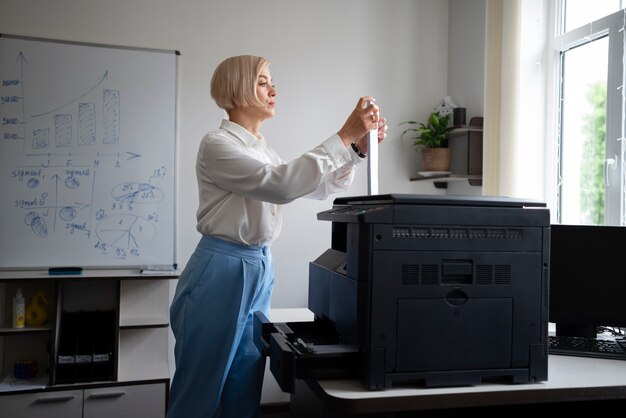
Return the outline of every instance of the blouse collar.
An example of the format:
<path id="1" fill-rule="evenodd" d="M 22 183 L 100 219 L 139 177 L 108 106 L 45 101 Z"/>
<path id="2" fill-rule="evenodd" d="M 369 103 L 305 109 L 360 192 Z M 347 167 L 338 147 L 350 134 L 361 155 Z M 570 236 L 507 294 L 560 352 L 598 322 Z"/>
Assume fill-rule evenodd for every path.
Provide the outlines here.
<path id="1" fill-rule="evenodd" d="M 258 138 L 251 133 L 246 129 L 240 125 L 227 119 L 223 119 L 221 123 L 220 128 L 226 130 L 238 138 L 247 146 L 259 145 L 259 140 L 264 143 L 264 139 L 262 135 Z"/>

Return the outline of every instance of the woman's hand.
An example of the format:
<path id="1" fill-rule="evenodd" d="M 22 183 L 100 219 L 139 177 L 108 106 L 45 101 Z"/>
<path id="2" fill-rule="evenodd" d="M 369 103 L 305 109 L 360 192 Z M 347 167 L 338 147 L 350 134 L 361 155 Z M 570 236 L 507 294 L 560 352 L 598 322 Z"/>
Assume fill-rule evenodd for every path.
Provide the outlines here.
<path id="1" fill-rule="evenodd" d="M 375 99 L 370 96 L 365 96 L 360 98 L 356 106 L 338 133 L 344 144 L 347 148 L 352 142 L 356 142 L 360 150 L 365 153 L 367 149 L 367 144 L 362 149 L 362 139 L 367 136 L 369 130 L 378 129 L 380 142 L 385 138 L 387 128 L 385 118 L 379 118 L 379 108 L 375 103 Z"/>
<path id="2" fill-rule="evenodd" d="M 385 117 L 380 117 L 377 119 L 378 139 L 379 144 L 386 138 L 387 134 L 386 133 L 388 128 Z M 357 141 L 355 141 L 358 149 L 362 153 L 367 155 L 368 151 L 368 141 L 370 135 L 366 134 Z"/>

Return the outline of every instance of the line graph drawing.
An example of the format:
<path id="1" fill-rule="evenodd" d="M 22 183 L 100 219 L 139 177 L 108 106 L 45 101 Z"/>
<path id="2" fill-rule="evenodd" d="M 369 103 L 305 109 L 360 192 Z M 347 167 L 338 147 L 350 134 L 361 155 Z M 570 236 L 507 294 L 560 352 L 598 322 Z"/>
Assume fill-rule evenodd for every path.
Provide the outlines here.
<path id="1" fill-rule="evenodd" d="M 50 110 L 31 115 L 31 117 L 35 118 L 53 113 L 58 111 L 77 101 L 91 93 L 93 91 L 108 78 L 108 69 L 97 81 L 94 86 L 93 86 L 83 93 L 71 99 L 65 103 Z M 22 52 L 19 53 L 22 54 Z"/>

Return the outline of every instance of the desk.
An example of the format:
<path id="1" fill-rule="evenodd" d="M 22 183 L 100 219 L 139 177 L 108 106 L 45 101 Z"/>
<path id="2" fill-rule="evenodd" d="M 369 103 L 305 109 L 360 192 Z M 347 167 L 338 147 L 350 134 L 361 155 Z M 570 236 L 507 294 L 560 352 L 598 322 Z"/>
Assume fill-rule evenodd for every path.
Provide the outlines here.
<path id="1" fill-rule="evenodd" d="M 550 355 L 548 381 L 528 384 L 484 383 L 480 385 L 463 387 L 429 388 L 405 385 L 382 391 L 370 391 L 364 388 L 358 380 L 332 380 L 299 382 L 293 397 L 291 408 L 292 416 L 304 417 L 331 417 L 348 416 L 356 414 L 378 414 L 385 417 L 408 416 L 405 411 L 422 411 L 415 416 L 423 417 L 425 412 L 446 409 L 446 410 L 471 407 L 489 407 L 508 406 L 508 413 L 513 409 L 524 410 L 516 406 L 538 404 L 555 404 L 561 405 L 574 401 L 614 401 L 606 404 L 626 412 L 626 361 Z M 511 416 L 526 416 L 525 412 L 520 414 Z M 501 408 L 496 416 L 502 416 Z M 509 408 L 514 404 L 517 408 Z"/>

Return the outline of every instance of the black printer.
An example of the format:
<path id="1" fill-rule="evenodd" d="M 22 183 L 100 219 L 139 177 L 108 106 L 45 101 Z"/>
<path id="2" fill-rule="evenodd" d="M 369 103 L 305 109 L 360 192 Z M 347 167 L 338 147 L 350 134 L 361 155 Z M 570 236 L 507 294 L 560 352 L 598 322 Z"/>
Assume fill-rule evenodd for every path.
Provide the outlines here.
<path id="1" fill-rule="evenodd" d="M 296 378 L 359 378 L 367 389 L 382 389 L 403 383 L 431 386 L 476 385 L 484 381 L 501 380 L 517 383 L 544 381 L 548 376 L 548 311 L 550 218 L 545 203 L 502 197 L 413 195 L 390 194 L 337 198 L 331 209 L 318 214 L 318 219 L 332 222 L 332 246 L 310 263 L 308 307 L 316 316 L 313 322 L 271 323 L 260 311 L 255 314 L 255 341 L 259 349 L 270 357 L 270 369 L 284 392 L 294 392 Z"/>

